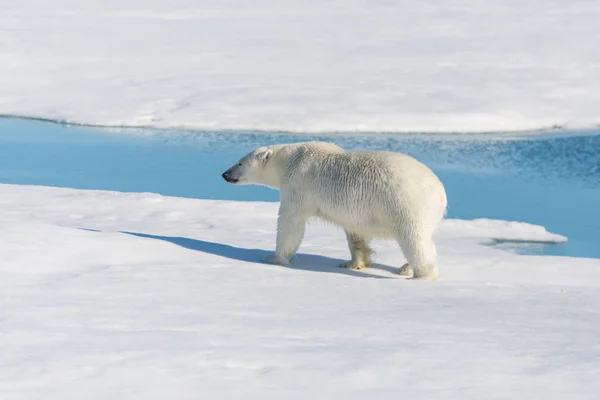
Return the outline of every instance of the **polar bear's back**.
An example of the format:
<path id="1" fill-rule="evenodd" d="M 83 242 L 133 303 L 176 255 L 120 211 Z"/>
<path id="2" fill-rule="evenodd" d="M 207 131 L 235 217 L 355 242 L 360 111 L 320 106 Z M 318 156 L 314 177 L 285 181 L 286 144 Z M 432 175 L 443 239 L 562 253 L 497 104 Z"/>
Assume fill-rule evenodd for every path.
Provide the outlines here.
<path id="1" fill-rule="evenodd" d="M 286 183 L 298 188 L 296 195 L 301 196 L 315 207 L 320 217 L 345 226 L 352 222 L 354 230 L 371 230 L 375 234 L 390 227 L 381 227 L 399 215 L 406 219 L 415 216 L 419 218 L 431 219 L 433 225 L 442 218 L 446 207 L 446 195 L 442 184 L 436 175 L 426 166 L 417 160 L 405 154 L 382 151 L 360 152 L 345 152 L 337 146 L 323 143 L 314 142 L 300 145 L 288 162 Z"/>
<path id="2" fill-rule="evenodd" d="M 327 156 L 308 161 L 312 168 L 307 169 L 307 177 L 309 181 L 326 187 L 345 196 L 350 196 L 364 199 L 373 196 L 395 199 L 407 200 L 411 199 L 418 200 L 428 196 L 431 191 L 440 187 L 441 183 L 433 171 L 416 159 L 401 153 L 377 151 L 378 152 L 349 152 L 328 154 Z"/>
<path id="3" fill-rule="evenodd" d="M 313 184 L 336 188 L 338 192 L 356 192 L 360 189 L 365 194 L 375 191 L 387 191 L 401 187 L 415 185 L 426 190 L 431 186 L 441 185 L 440 181 L 430 168 L 412 157 L 399 152 L 377 151 L 367 151 L 347 152 L 335 145 L 329 143 L 313 142 L 301 143 L 288 160 L 287 171 L 288 181 L 294 174 L 306 180 L 302 185 Z M 415 188 L 414 193 L 422 191 Z"/>

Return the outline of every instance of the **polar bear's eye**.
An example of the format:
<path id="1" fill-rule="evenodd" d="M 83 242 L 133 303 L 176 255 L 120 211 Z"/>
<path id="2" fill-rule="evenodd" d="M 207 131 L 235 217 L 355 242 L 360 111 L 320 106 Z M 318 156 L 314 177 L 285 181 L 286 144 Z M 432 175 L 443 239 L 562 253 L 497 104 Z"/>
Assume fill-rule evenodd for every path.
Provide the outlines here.
<path id="1" fill-rule="evenodd" d="M 238 163 L 237 166 L 242 166 L 242 163 Z"/>

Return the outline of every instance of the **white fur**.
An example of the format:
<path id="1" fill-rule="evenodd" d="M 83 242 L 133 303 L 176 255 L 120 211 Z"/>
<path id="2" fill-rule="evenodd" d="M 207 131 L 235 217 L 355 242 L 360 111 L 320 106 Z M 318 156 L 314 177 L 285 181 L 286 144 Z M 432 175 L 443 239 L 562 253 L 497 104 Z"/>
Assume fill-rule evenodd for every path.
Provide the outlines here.
<path id="1" fill-rule="evenodd" d="M 372 238 L 394 238 L 400 246 L 409 264 L 401 272 L 417 279 L 436 279 L 438 275 L 435 246 L 431 236 L 446 212 L 447 200 L 443 184 L 430 169 L 415 159 L 404 154 L 380 151 L 374 152 L 347 152 L 333 144 L 321 142 L 306 142 L 262 147 L 248 154 L 222 175 L 232 183 L 265 185 L 280 190 L 280 205 L 277 232 L 276 252 L 265 261 L 278 264 L 289 264 L 291 258 L 296 252 L 303 238 L 306 222 L 311 218 L 316 217 L 343 227 L 346 233 L 352 257 L 351 261 L 342 266 L 357 269 L 369 266 L 372 251 L 368 244 Z"/>

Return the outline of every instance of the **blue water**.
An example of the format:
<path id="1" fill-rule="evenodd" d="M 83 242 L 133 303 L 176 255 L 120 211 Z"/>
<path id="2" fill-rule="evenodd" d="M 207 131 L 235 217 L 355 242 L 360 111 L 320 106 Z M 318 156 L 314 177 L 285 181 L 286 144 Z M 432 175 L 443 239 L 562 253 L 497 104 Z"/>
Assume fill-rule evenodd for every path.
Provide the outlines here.
<path id="1" fill-rule="evenodd" d="M 347 149 L 383 149 L 406 152 L 429 165 L 440 177 L 445 184 L 449 200 L 449 217 L 468 219 L 483 217 L 527 222 L 545 226 L 548 230 L 569 236 L 568 244 L 517 249 L 523 252 L 600 258 L 600 132 L 576 133 L 522 137 L 446 135 L 388 135 L 380 134 L 311 136 L 311 139 L 333 141 Z M 262 187 L 250 186 L 238 187 L 226 184 L 220 174 L 247 152 L 261 145 L 308 140 L 307 136 L 286 134 L 241 132 L 206 132 L 174 130 L 114 130 L 72 126 L 28 120 L 0 118 L 0 183 L 29 184 L 91 189 L 160 193 L 166 195 L 210 199 L 278 201 L 278 192 Z"/>

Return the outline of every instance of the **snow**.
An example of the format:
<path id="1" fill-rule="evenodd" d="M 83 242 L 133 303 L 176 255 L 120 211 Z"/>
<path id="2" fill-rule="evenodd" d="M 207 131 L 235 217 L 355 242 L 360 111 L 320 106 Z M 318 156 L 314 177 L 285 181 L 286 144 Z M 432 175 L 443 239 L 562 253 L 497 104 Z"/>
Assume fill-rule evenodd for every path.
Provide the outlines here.
<path id="1" fill-rule="evenodd" d="M 375 242 L 377 264 L 365 271 L 349 271 L 336 266 L 349 256 L 343 233 L 336 226 L 311 225 L 293 267 L 269 266 L 258 261 L 274 249 L 277 203 L 172 198 L 150 193 L 126 193 L 0 184 L 0 399 L 286 399 L 322 398 L 513 399 L 595 399 L 600 391 L 600 259 L 524 255 L 515 248 L 567 242 L 568 238 L 538 225 L 493 219 L 445 220 L 436 234 L 442 279 L 437 282 L 411 282 L 395 273 L 405 261 L 394 242 Z M 600 3 L 588 0 L 474 1 L 232 1 L 180 0 L 32 1 L 0 0 L 0 115 L 44 118 L 92 125 L 178 127 L 218 130 L 314 132 L 477 132 L 530 130 L 557 127 L 588 129 L 599 125 L 597 94 L 600 90 Z M 565 148 L 524 151 L 526 158 L 493 159 L 526 174 L 539 161 L 532 153 L 560 160 Z M 86 158 L 77 146 L 63 150 L 41 148 L 40 154 L 66 159 L 48 168 L 64 179 L 74 168 L 65 151 Z M 596 192 L 582 190 L 567 226 L 593 227 L 577 219 L 590 210 Z M 30 143 L 13 149 L 4 179 L 22 179 L 27 170 L 15 154 L 25 150 L 34 157 Z M 565 163 L 570 174 L 582 179 L 591 177 L 592 156 L 577 164 Z M 414 142 L 427 156 L 465 160 L 464 151 L 446 152 Z M 110 151 L 117 173 L 124 174 L 123 154 L 131 165 L 132 154 Z M 158 152 L 151 152 L 158 172 L 168 168 Z M 59 137 L 36 128 L 36 134 L 54 144 Z M 114 175 L 105 163 L 93 164 L 90 169 Z M 140 169 L 157 181 L 155 172 L 142 162 Z M 188 145 L 192 159 L 203 154 Z M 523 206 L 522 213 L 532 217 L 536 211 Z M 198 179 L 197 190 L 212 190 Z"/>
<path id="2" fill-rule="evenodd" d="M 600 91 L 600 2 L 587 0 L 402 1 L 288 1 L 262 0 L 249 2 L 192 0 L 146 1 L 0 0 L 0 113 L 56 119 L 88 124 L 185 127 L 208 129 L 280 130 L 302 132 L 334 131 L 467 132 L 524 130 L 554 127 L 587 128 L 599 125 L 597 95 Z"/>
<path id="3" fill-rule="evenodd" d="M 482 218 L 467 221 L 461 220 L 445 220 L 443 226 L 438 229 L 443 232 L 447 230 L 453 232 L 460 231 L 461 235 L 476 238 L 490 238 L 494 240 L 503 241 L 537 242 L 540 243 L 562 243 L 567 242 L 568 238 L 562 235 L 549 232 L 542 226 L 521 222 L 493 220 Z"/>
<path id="4" fill-rule="evenodd" d="M 287 268 L 256 262 L 274 248 L 277 203 L 182 199 L 147 193 L 122 193 L 0 184 L 0 399 L 164 399 L 233 398 L 264 399 L 344 398 L 495 399 L 543 398 L 548 399 L 594 399 L 600 390 L 600 344 L 600 259 L 524 256 L 481 244 L 496 239 L 561 243 L 565 238 L 533 225 L 491 220 L 444 220 L 436 236 L 440 258 L 441 280 L 435 283 L 407 281 L 395 273 L 404 260 L 394 243 L 375 242 L 378 264 L 362 273 L 340 269 L 335 265 L 348 256 L 343 233 L 333 226 L 311 225 L 294 266 Z"/>

